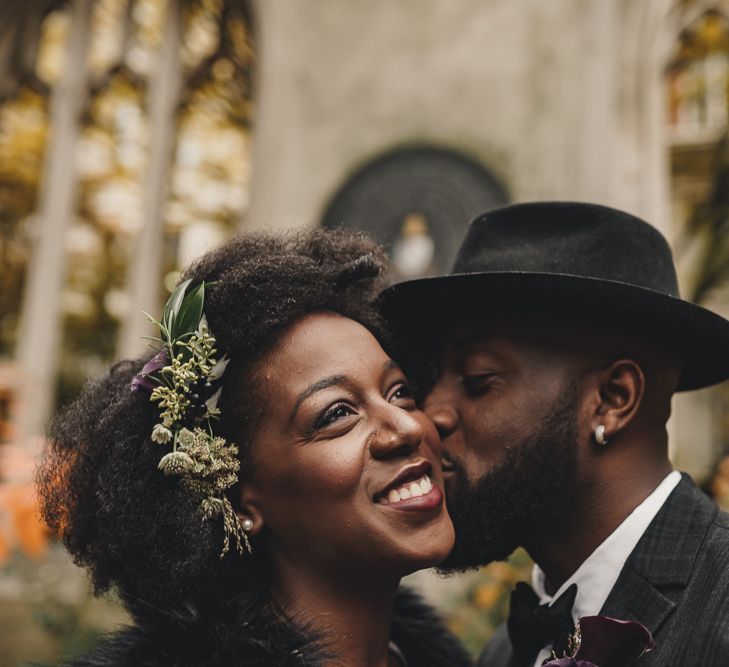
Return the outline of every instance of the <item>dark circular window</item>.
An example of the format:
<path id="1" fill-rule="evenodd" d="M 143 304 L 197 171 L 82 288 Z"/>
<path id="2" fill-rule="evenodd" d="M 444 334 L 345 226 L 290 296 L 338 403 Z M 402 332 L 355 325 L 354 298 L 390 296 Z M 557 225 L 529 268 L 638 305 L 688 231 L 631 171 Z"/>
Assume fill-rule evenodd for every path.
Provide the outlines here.
<path id="1" fill-rule="evenodd" d="M 477 214 L 507 203 L 506 192 L 497 180 L 482 166 L 470 159 L 452 151 L 430 147 L 413 147 L 388 153 L 370 162 L 355 173 L 333 198 L 322 219 L 323 226 L 353 228 L 367 231 L 386 246 L 393 259 L 395 277 L 411 278 L 445 272 L 450 269 L 469 221 Z"/>

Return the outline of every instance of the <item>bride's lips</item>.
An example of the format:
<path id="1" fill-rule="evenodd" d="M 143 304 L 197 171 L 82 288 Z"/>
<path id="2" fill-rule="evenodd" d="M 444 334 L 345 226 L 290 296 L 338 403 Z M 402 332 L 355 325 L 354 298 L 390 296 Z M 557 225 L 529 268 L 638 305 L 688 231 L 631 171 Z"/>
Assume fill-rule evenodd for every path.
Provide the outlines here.
<path id="1" fill-rule="evenodd" d="M 380 501 L 380 503 L 389 509 L 411 512 L 429 512 L 438 509 L 442 506 L 444 498 L 442 491 L 436 486 L 432 485 L 429 492 L 420 496 L 400 500 L 396 502 L 386 502 Z"/>
<path id="2" fill-rule="evenodd" d="M 426 460 L 407 466 L 382 490 L 375 495 L 374 500 L 377 503 L 392 509 L 414 512 L 426 512 L 439 508 L 443 503 L 443 492 L 431 481 L 432 464 Z"/>

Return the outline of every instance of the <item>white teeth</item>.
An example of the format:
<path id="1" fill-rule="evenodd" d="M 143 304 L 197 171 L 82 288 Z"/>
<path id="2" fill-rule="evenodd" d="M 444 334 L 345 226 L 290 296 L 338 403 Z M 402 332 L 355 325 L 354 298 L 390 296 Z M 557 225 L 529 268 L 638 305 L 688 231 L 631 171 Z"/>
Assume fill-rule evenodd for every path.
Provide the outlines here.
<path id="1" fill-rule="evenodd" d="M 419 483 L 412 483 L 409 487 L 409 492 L 410 490 L 411 497 L 418 497 L 424 494 L 421 487 Z"/>
<path id="2" fill-rule="evenodd" d="M 429 477 L 425 476 L 420 482 L 420 486 L 423 494 L 427 494 L 432 490 L 433 486 L 431 481 Z"/>
<path id="3" fill-rule="evenodd" d="M 431 480 L 428 475 L 424 475 L 420 480 L 410 483 L 399 488 L 390 490 L 386 499 L 382 499 L 384 504 L 396 503 L 405 500 L 426 495 L 434 488 Z"/>

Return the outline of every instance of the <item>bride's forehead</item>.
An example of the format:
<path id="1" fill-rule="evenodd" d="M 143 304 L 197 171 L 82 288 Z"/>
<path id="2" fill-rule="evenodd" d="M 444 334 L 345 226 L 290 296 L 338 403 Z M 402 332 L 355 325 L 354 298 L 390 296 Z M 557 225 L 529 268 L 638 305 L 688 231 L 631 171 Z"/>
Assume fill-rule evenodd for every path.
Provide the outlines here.
<path id="1" fill-rule="evenodd" d="M 359 373 L 373 365 L 379 370 L 389 361 L 389 357 L 372 333 L 365 327 L 354 320 L 331 313 L 317 313 L 305 317 L 298 321 L 284 333 L 278 343 L 271 351 L 264 366 L 267 375 L 274 374 L 304 381 L 311 380 L 313 375 L 325 376 L 334 373 L 353 375 Z"/>
<path id="2" fill-rule="evenodd" d="M 328 355 L 336 356 L 340 352 L 345 354 L 362 347 L 375 346 L 379 347 L 379 343 L 368 329 L 355 320 L 334 313 L 325 312 L 308 315 L 294 323 L 283 335 L 278 347 L 282 352 L 291 353 L 301 353 L 308 351 L 326 350 Z M 327 347 L 336 342 L 337 347 Z"/>

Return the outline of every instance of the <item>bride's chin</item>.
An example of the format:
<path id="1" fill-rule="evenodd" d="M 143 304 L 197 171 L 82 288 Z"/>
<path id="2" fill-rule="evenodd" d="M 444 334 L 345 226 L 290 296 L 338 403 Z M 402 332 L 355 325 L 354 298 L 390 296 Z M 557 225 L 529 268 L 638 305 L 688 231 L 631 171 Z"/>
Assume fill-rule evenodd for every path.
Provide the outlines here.
<path id="1" fill-rule="evenodd" d="M 428 531 L 427 535 L 420 536 L 407 542 L 403 541 L 400 547 L 403 552 L 404 559 L 408 571 L 402 574 L 406 575 L 421 570 L 435 567 L 445 560 L 450 553 L 454 545 L 455 535 L 452 525 L 450 521 L 435 531 Z"/>

